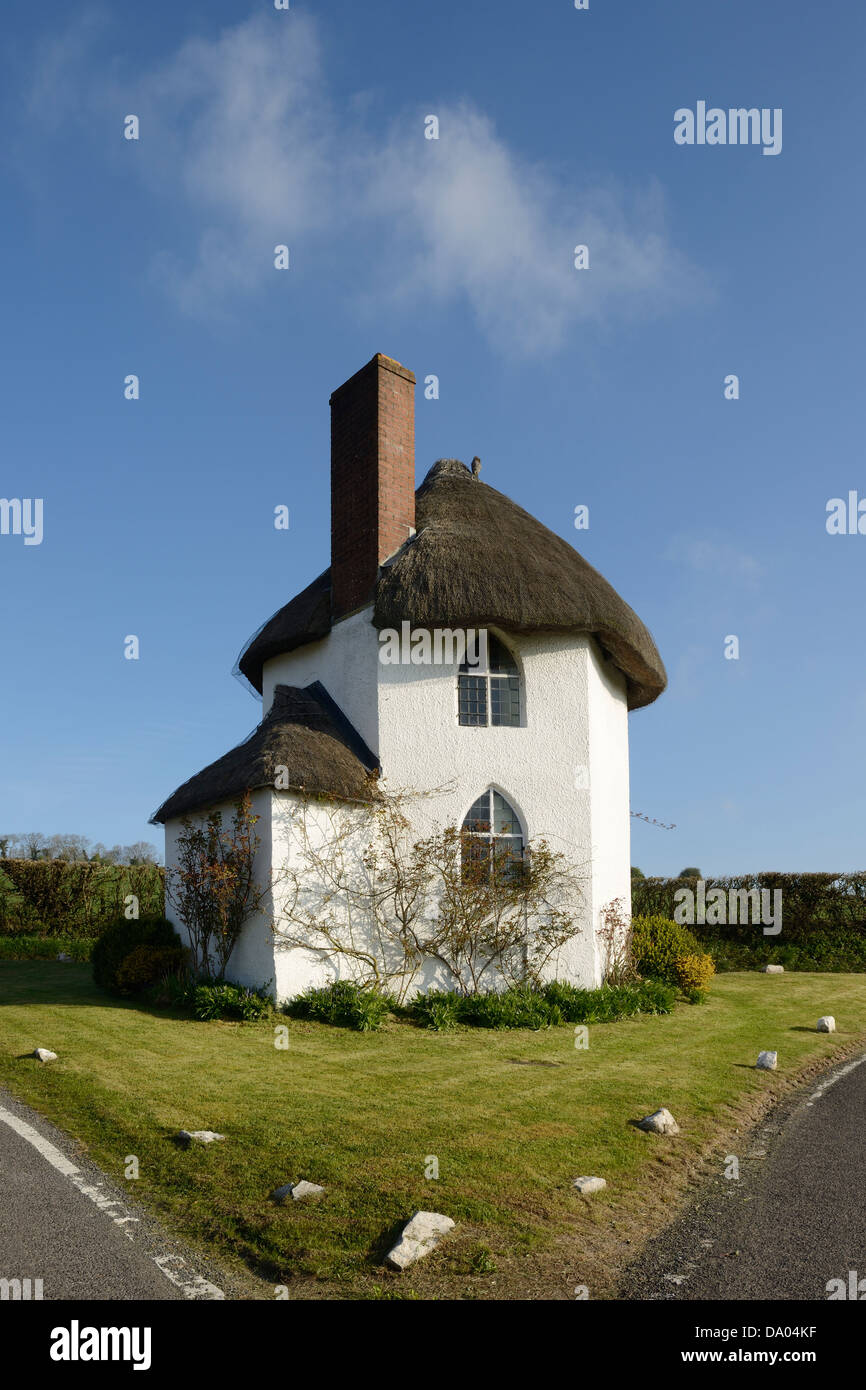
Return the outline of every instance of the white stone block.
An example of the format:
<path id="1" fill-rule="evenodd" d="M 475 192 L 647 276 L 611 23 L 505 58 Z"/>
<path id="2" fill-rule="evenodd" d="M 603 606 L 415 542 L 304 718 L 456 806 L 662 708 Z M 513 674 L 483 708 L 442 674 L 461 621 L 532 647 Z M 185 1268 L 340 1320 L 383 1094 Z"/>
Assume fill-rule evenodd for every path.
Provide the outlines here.
<path id="1" fill-rule="evenodd" d="M 400 1241 L 396 1244 L 386 1257 L 387 1263 L 398 1270 L 403 1270 L 420 1258 L 428 1254 L 435 1248 L 442 1236 L 452 1229 L 455 1224 L 451 1218 L 437 1213 L 420 1211 L 415 1213 L 403 1230 Z"/>
<path id="2" fill-rule="evenodd" d="M 291 1186 L 291 1195 L 294 1201 L 302 1200 L 316 1196 L 320 1194 L 325 1190 L 322 1186 L 303 1180 Z"/>
<path id="3" fill-rule="evenodd" d="M 823 1016 L 817 1020 L 816 1031 L 830 1033 L 836 1031 L 836 1022 L 834 1016 Z"/>
<path id="4" fill-rule="evenodd" d="M 755 1065 L 757 1069 L 772 1070 L 777 1070 L 778 1055 L 776 1051 L 761 1051 Z"/>
<path id="5" fill-rule="evenodd" d="M 777 964 L 768 964 L 763 967 L 762 973 L 766 973 L 775 974 L 784 973 L 784 966 Z"/>
<path id="6" fill-rule="evenodd" d="M 590 1195 L 606 1188 L 607 1184 L 605 1179 L 594 1176 L 583 1176 L 574 1180 L 573 1185 L 583 1195 Z"/>
<path id="7" fill-rule="evenodd" d="M 326 1190 L 322 1186 L 303 1180 L 296 1183 L 287 1183 L 279 1187 L 271 1193 L 272 1199 L 278 1202 L 283 1202 L 290 1197 L 296 1201 L 317 1196 Z"/>
<path id="8" fill-rule="evenodd" d="M 638 1121 L 638 1127 L 643 1131 L 669 1135 L 675 1135 L 680 1132 L 679 1127 L 670 1111 L 663 1107 Z"/>
<path id="9" fill-rule="evenodd" d="M 208 1144 L 215 1141 L 220 1141 L 225 1139 L 224 1135 L 209 1130 L 197 1131 L 189 1131 L 183 1130 L 179 1132 L 178 1138 L 187 1143 L 195 1141 L 204 1144 Z"/>
<path id="10" fill-rule="evenodd" d="M 47 1062 L 57 1060 L 58 1054 L 48 1049 L 37 1047 L 34 1051 L 33 1055 L 43 1062 Z"/>

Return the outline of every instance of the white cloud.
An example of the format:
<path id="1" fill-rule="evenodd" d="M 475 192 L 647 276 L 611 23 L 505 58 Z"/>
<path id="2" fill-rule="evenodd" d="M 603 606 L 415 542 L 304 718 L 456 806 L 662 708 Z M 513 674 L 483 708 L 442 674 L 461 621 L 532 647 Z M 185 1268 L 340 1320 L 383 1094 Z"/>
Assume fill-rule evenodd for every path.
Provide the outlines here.
<path id="1" fill-rule="evenodd" d="M 669 558 L 680 560 L 696 571 L 720 577 L 754 583 L 764 574 L 764 568 L 756 558 L 728 541 L 718 541 L 707 538 L 688 540 L 681 538 L 672 542 L 667 553 Z"/>
<path id="2" fill-rule="evenodd" d="M 330 224 L 335 166 L 331 139 L 332 119 L 325 96 L 319 45 L 312 20 L 297 15 L 286 25 L 261 16 L 212 38 L 187 41 L 165 65 L 142 78 L 135 96 L 142 110 L 144 161 L 152 184 L 184 198 L 202 226 L 193 263 L 166 252 L 158 260 L 156 271 L 186 311 L 207 314 L 218 310 L 225 297 L 253 288 L 273 272 L 273 247 Z"/>
<path id="3" fill-rule="evenodd" d="M 97 48 L 110 34 L 111 26 L 107 12 L 102 7 L 90 6 L 76 14 L 62 31 L 55 27 L 42 38 L 37 51 L 32 72 L 27 75 L 26 94 L 26 110 L 30 116 L 39 120 L 54 131 L 65 121 L 93 105 L 93 89 L 86 79 L 94 65 L 94 55 Z M 104 88 L 108 81 L 105 65 L 100 64 L 100 83 Z"/>
<path id="4" fill-rule="evenodd" d="M 154 259 L 153 272 L 184 311 L 203 316 L 218 314 L 239 294 L 255 290 L 273 273 L 273 246 L 311 234 L 335 246 L 351 224 L 354 246 L 370 244 L 366 282 L 357 282 L 357 298 L 403 304 L 468 305 L 481 330 L 497 348 L 522 357 L 560 348 L 575 322 L 669 308 L 702 294 L 699 278 L 673 248 L 665 227 L 661 190 L 653 185 L 631 198 L 612 186 L 573 194 L 571 177 L 556 176 L 508 146 L 485 115 L 467 103 L 439 110 L 440 140 L 425 140 L 422 115 L 409 115 L 383 135 L 373 135 L 370 93 L 345 94 L 351 120 L 341 121 L 329 93 L 315 21 L 295 12 L 290 19 L 264 13 L 211 37 L 188 39 L 175 53 L 129 82 L 118 77 L 119 58 L 94 56 L 106 32 L 104 23 L 79 19 L 69 46 L 53 39 L 42 55 L 34 89 L 55 92 L 54 111 L 78 107 L 92 121 L 96 111 L 107 121 L 132 111 L 142 119 L 136 163 L 154 193 L 186 207 L 195 227 L 193 251 L 165 250 Z M 590 247 L 590 269 L 574 270 L 573 247 L 580 242 Z"/>
<path id="5" fill-rule="evenodd" d="M 210 37 L 190 38 L 162 61 L 130 75 L 131 65 L 121 59 L 122 34 L 104 10 L 93 8 L 81 13 L 63 35 L 50 38 L 40 49 L 31 82 L 29 109 L 51 128 L 77 118 L 92 131 L 117 131 L 112 150 L 127 174 L 131 158 L 153 196 L 182 209 L 192 229 L 192 252 L 165 248 L 154 257 L 152 272 L 184 311 L 204 317 L 219 315 L 237 293 L 253 290 L 273 274 L 273 247 L 314 230 L 333 226 L 336 162 L 332 146 L 333 116 L 328 102 L 315 23 L 305 16 L 259 15 Z M 140 117 L 140 141 L 128 145 L 121 139 L 121 121 L 130 112 Z"/>
<path id="6" fill-rule="evenodd" d="M 370 156 L 366 204 L 368 216 L 385 219 L 401 257 L 389 260 L 389 287 L 395 296 L 417 299 L 468 300 L 483 331 L 498 345 L 511 344 L 518 353 L 528 355 L 559 347 L 574 321 L 605 318 L 613 310 L 633 312 L 640 306 L 662 309 L 697 291 L 697 278 L 670 246 L 664 227 L 661 192 L 656 185 L 628 203 L 616 188 L 596 188 L 578 196 L 542 168 L 515 153 L 496 133 L 490 120 L 468 104 L 439 111 L 440 140 L 424 140 L 420 119 L 393 132 L 383 151 Z M 579 243 L 589 247 L 590 268 L 576 271 L 572 254 Z"/>

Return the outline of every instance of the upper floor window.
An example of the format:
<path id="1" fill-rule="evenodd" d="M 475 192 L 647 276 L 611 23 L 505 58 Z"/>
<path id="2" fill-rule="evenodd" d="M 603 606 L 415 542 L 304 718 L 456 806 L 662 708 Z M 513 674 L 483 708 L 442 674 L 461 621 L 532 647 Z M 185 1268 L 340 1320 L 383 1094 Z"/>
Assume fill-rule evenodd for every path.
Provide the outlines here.
<path id="1" fill-rule="evenodd" d="M 467 660 L 461 664 L 458 677 L 458 710 L 459 724 L 465 726 L 518 726 L 521 720 L 520 679 L 515 660 L 504 644 L 488 631 L 486 645 L 486 664 L 470 665 Z M 484 644 L 481 644 L 481 654 L 483 662 Z"/>

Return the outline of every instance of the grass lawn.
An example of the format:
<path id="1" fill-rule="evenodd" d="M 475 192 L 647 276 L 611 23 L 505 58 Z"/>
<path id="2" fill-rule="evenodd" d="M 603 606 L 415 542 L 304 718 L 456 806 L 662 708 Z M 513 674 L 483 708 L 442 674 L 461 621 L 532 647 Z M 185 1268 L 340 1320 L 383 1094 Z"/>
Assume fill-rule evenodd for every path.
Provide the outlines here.
<path id="1" fill-rule="evenodd" d="M 240 1276 L 251 1297 L 273 1297 L 273 1285 L 288 1284 L 291 1298 L 573 1298 L 576 1284 L 588 1285 L 590 1298 L 609 1296 L 618 1269 L 671 1212 L 699 1165 L 738 1151 L 736 1135 L 797 1080 L 866 1041 L 866 975 L 728 973 L 715 979 L 708 1004 L 678 1006 L 675 1014 L 590 1027 L 588 1050 L 575 1049 L 573 1029 L 435 1034 L 400 1022 L 369 1036 L 282 1017 L 258 1024 L 201 1023 L 105 996 L 93 987 L 88 966 L 0 960 L 0 1083 L 81 1141 L 95 1161 L 122 1184 L 125 1156 L 138 1155 L 141 1177 L 128 1185 L 172 1229 Z M 459 1224 L 439 1251 L 402 1276 L 385 1271 L 380 1262 L 401 1224 L 418 1208 L 444 1212 Z M 326 1186 L 318 1201 L 278 1207 L 267 1196 L 275 1186 L 303 1178 Z M 646 1135 L 628 1124 L 662 1105 L 674 1112 L 683 1133 L 674 1139 Z M 172 1140 L 179 1128 L 218 1130 L 227 1142 L 183 1152 Z M 571 1180 L 582 1173 L 606 1177 L 608 1190 L 588 1200 L 577 1195 Z M 763 1048 L 779 1051 L 778 1073 L 755 1072 L 753 1062 Z M 52 1065 L 20 1056 L 39 1044 L 59 1053 Z M 837 1016 L 837 1035 L 812 1032 L 824 1012 Z M 289 1049 L 274 1047 L 274 1022 L 288 1026 Z M 438 1158 L 439 1180 L 424 1177 L 428 1155 Z"/>

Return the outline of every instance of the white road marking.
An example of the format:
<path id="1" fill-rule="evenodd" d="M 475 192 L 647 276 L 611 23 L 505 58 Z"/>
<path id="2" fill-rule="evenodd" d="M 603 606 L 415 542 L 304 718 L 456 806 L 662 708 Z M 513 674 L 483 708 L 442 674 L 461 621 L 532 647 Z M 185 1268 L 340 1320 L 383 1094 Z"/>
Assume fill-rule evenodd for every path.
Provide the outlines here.
<path id="1" fill-rule="evenodd" d="M 186 1263 L 181 1257 L 174 1255 L 155 1257 L 156 1263 L 164 1275 L 183 1292 L 187 1299 L 202 1299 L 221 1300 L 225 1298 L 224 1293 L 215 1286 L 188 1269 Z M 181 1267 L 173 1270 L 165 1267 L 169 1264 L 175 1264 Z"/>
<path id="2" fill-rule="evenodd" d="M 138 1218 L 128 1214 L 114 1215 L 114 1211 L 126 1212 L 123 1203 L 102 1191 L 103 1183 L 90 1184 L 79 1169 L 54 1145 L 24 1120 L 0 1106 L 0 1119 L 35 1149 L 38 1153 L 102 1211 L 107 1213 L 130 1240 L 134 1239 L 133 1233 L 125 1229 L 127 1224 L 140 1222 Z M 150 1256 L 163 1275 L 183 1293 L 185 1298 L 223 1300 L 226 1296 L 220 1289 L 189 1269 L 184 1260 L 178 1255 L 166 1254 L 159 1256 Z M 172 1270 L 166 1268 L 167 1263 L 179 1265 L 182 1269 Z"/>
<path id="3" fill-rule="evenodd" d="M 865 1054 L 841 1068 L 822 1083 L 810 1097 L 805 1105 L 810 1106 L 824 1095 L 836 1082 L 859 1066 L 866 1062 L 866 1054 Z"/>
<path id="4" fill-rule="evenodd" d="M 72 1178 L 78 1175 L 78 1169 L 53 1145 L 33 1128 L 13 1114 L 0 1107 L 0 1118 L 29 1143 L 60 1172 L 65 1176 Z"/>

